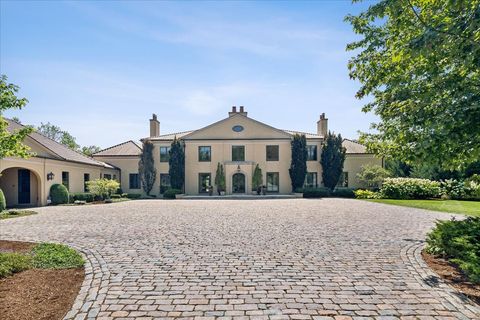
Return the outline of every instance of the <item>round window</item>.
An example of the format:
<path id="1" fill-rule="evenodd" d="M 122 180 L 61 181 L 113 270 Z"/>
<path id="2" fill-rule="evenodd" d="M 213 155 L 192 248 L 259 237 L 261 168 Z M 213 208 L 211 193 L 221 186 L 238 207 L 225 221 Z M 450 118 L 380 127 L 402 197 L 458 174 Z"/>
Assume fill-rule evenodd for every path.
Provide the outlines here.
<path id="1" fill-rule="evenodd" d="M 235 125 L 237 126 L 233 126 L 232 129 L 232 130 L 236 132 L 240 132 L 244 130 L 244 127 L 240 125 Z"/>

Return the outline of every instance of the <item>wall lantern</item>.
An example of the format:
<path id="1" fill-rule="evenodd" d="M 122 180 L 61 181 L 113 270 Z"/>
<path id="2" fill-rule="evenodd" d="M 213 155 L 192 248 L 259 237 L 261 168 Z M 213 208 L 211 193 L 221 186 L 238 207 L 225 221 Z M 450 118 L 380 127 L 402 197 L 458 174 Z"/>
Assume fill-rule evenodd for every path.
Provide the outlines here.
<path id="1" fill-rule="evenodd" d="M 48 182 L 49 180 L 53 180 L 55 175 L 53 174 L 55 173 L 51 172 L 47 174 L 47 178 Z"/>

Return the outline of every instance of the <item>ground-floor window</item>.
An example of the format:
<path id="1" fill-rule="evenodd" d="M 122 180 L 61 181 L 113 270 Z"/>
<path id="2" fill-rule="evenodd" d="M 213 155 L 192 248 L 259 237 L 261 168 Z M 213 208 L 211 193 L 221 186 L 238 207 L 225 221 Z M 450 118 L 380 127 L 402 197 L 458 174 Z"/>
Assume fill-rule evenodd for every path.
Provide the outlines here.
<path id="1" fill-rule="evenodd" d="M 305 180 L 304 188 L 315 188 L 318 186 L 317 173 L 315 172 L 307 172 Z"/>
<path id="2" fill-rule="evenodd" d="M 267 172 L 266 176 L 267 184 L 267 192 L 279 192 L 279 173 L 277 172 Z"/>
<path id="3" fill-rule="evenodd" d="M 105 179 L 111 180 L 112 179 L 112 175 L 110 174 L 104 174 L 103 177 Z"/>
<path id="4" fill-rule="evenodd" d="M 340 177 L 339 181 L 337 185 L 339 187 L 348 187 L 349 183 L 349 181 L 348 172 L 342 172 L 342 173 Z"/>
<path id="5" fill-rule="evenodd" d="M 199 173 L 199 193 L 208 193 L 208 189 L 210 185 L 211 187 L 211 174 L 209 173 Z"/>
<path id="6" fill-rule="evenodd" d="M 140 189 L 140 178 L 138 173 L 130 173 L 129 176 L 129 188 L 132 189 Z"/>
<path id="7" fill-rule="evenodd" d="M 88 186 L 87 182 L 90 181 L 90 174 L 88 173 L 84 173 L 84 192 L 88 192 Z"/>
<path id="8" fill-rule="evenodd" d="M 170 177 L 169 174 L 160 174 L 160 193 L 162 194 L 171 187 L 170 181 Z"/>
<path id="9" fill-rule="evenodd" d="M 62 183 L 67 189 L 68 191 L 69 189 L 69 172 L 67 172 L 63 171 L 62 174 Z"/>

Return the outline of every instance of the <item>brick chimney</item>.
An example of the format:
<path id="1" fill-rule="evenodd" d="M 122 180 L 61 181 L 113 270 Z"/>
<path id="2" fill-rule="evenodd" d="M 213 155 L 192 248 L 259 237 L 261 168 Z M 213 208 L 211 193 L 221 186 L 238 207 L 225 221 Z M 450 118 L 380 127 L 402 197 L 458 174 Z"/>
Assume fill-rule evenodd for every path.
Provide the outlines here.
<path id="1" fill-rule="evenodd" d="M 152 119 L 148 120 L 150 121 L 150 137 L 158 137 L 160 134 L 160 123 L 157 119 L 157 115 L 156 114 L 152 114 Z"/>
<path id="2" fill-rule="evenodd" d="M 240 106 L 239 109 L 238 113 L 237 111 L 237 107 L 236 106 L 232 106 L 232 110 L 229 112 L 229 116 L 232 116 L 236 114 L 240 114 L 244 116 L 246 116 L 249 114 L 244 110 L 244 106 Z"/>
<path id="3" fill-rule="evenodd" d="M 325 112 L 320 115 L 320 118 L 318 122 L 317 120 L 317 134 L 322 136 L 324 137 L 327 135 L 328 131 L 328 120 L 325 116 Z"/>

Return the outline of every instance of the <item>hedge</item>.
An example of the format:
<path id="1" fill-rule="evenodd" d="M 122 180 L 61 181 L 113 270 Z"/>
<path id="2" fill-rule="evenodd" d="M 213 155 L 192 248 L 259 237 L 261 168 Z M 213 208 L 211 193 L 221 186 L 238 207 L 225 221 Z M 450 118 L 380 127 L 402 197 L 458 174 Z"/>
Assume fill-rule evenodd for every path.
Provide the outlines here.
<path id="1" fill-rule="evenodd" d="M 142 195 L 143 194 L 137 193 L 128 193 L 127 196 L 127 198 L 132 199 L 140 199 Z"/>
<path id="2" fill-rule="evenodd" d="M 330 189 L 322 187 L 320 188 L 308 188 L 303 190 L 303 198 L 316 198 L 329 197 L 331 193 L 330 190 Z"/>
<path id="3" fill-rule="evenodd" d="M 440 183 L 436 181 L 432 181 L 427 179 L 407 178 L 386 178 L 384 181 L 380 192 L 383 198 L 400 199 L 418 199 L 437 198 L 441 196 L 441 190 Z"/>
<path id="4" fill-rule="evenodd" d="M 70 198 L 74 201 L 78 201 L 93 202 L 94 200 L 94 195 L 91 193 L 72 193 L 71 195 L 70 193 Z"/>
<path id="5" fill-rule="evenodd" d="M 166 199 L 175 199 L 177 194 L 181 194 L 182 192 L 181 190 L 177 189 L 167 189 L 163 194 L 163 198 Z"/>
<path id="6" fill-rule="evenodd" d="M 343 187 L 339 188 L 337 188 L 331 193 L 332 197 L 347 198 L 355 198 L 355 194 L 353 190 L 354 189 Z"/>
<path id="7" fill-rule="evenodd" d="M 56 205 L 59 204 L 65 204 L 69 202 L 69 194 L 67 189 L 64 185 L 60 184 L 53 184 L 50 189 L 50 196 L 52 204 Z"/>

